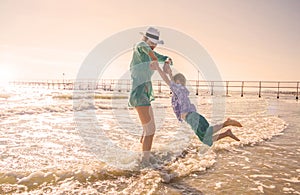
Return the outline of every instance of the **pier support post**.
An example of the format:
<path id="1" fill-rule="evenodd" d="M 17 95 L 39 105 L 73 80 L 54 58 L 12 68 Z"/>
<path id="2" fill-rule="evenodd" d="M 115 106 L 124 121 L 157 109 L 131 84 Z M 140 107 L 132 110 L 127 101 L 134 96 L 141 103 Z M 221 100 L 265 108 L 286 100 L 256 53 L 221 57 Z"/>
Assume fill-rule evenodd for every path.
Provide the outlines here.
<path id="1" fill-rule="evenodd" d="M 127 92 L 131 91 L 130 90 L 130 80 L 127 80 Z"/>
<path id="2" fill-rule="evenodd" d="M 298 100 L 299 96 L 299 82 L 297 82 L 297 89 L 296 96 L 296 100 Z"/>
<path id="3" fill-rule="evenodd" d="M 124 80 L 117 80 L 117 83 L 116 81 L 118 88 L 118 92 L 121 92 L 122 91 L 121 87 L 122 89 L 122 81 Z"/>
<path id="4" fill-rule="evenodd" d="M 261 80 L 259 83 L 259 98 L 261 98 Z"/>
<path id="5" fill-rule="evenodd" d="M 158 93 L 161 93 L 161 81 L 158 81 Z"/>
<path id="6" fill-rule="evenodd" d="M 241 97 L 243 97 L 244 93 L 243 95 L 244 91 L 244 81 L 242 81 L 241 92 Z"/>
<path id="7" fill-rule="evenodd" d="M 279 99 L 280 86 L 280 82 L 278 82 L 278 88 L 277 95 L 277 99 Z"/>
<path id="8" fill-rule="evenodd" d="M 228 96 L 229 92 L 228 91 L 229 85 L 229 81 L 226 81 L 226 96 Z"/>
<path id="9" fill-rule="evenodd" d="M 196 94 L 198 97 L 199 93 L 199 80 L 197 80 L 196 83 Z"/>
<path id="10" fill-rule="evenodd" d="M 115 87 L 115 80 L 111 80 L 110 91 L 114 91 Z"/>

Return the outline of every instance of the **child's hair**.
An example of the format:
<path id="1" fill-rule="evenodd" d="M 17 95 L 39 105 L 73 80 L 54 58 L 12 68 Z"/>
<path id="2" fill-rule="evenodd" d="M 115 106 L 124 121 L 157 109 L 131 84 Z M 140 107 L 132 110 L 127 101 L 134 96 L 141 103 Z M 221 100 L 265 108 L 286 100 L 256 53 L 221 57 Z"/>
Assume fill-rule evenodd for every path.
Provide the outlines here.
<path id="1" fill-rule="evenodd" d="M 180 73 L 177 73 L 177 74 L 173 76 L 173 80 L 176 82 L 177 80 L 181 81 L 179 82 L 185 86 L 186 84 L 186 79 L 184 75 Z"/>

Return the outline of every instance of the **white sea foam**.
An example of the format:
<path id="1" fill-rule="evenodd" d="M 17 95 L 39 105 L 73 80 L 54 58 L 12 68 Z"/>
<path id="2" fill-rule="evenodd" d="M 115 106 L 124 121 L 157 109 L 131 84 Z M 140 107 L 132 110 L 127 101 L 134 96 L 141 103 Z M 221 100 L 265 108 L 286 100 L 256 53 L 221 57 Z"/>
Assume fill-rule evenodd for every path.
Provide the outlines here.
<path id="1" fill-rule="evenodd" d="M 281 133 L 286 128 L 287 124 L 277 116 L 268 114 L 268 103 L 262 99 L 240 99 L 230 98 L 226 100 L 226 112 L 224 117 L 232 117 L 242 122 L 243 128 L 231 128 L 233 132 L 241 141 L 237 142 L 228 138 L 218 141 L 210 149 L 201 143 L 187 124 L 178 122 L 174 115 L 170 106 L 170 99 L 165 98 L 159 99 L 153 104 L 157 129 L 153 146 L 153 166 L 145 169 L 139 167 L 140 153 L 140 146 L 139 139 L 142 132 L 135 110 L 127 109 L 126 99 L 116 100 L 98 100 L 94 102 L 77 99 L 79 107 L 75 108 L 78 119 L 73 121 L 74 112 L 71 99 L 52 99 L 52 93 L 36 91 L 31 92 L 12 94 L 6 99 L 0 100 L 6 102 L 7 106 L 2 105 L 0 127 L 1 146 L 0 173 L 0 180 L 3 185 L 8 184 L 17 191 L 22 191 L 26 188 L 35 189 L 37 193 L 44 192 L 59 193 L 70 192 L 75 193 L 79 192 L 94 193 L 100 189 L 108 193 L 120 192 L 126 194 L 134 193 L 138 194 L 156 192 L 162 182 L 167 183 L 177 178 L 185 177 L 197 172 L 205 171 L 216 163 L 218 152 L 226 150 L 233 151 L 243 150 L 242 146 L 253 145 L 263 142 Z M 197 98 L 196 102 L 198 110 L 211 122 L 215 120 L 211 110 L 213 101 L 208 98 Z M 252 174 L 251 178 L 269 178 L 269 175 L 263 175 Z M 81 184 L 91 180 L 96 181 L 87 188 Z M 223 182 L 217 182 L 215 186 L 217 189 L 223 186 Z M 299 183 L 294 177 L 287 182 Z M 261 185 L 255 190 L 263 191 Z M 233 166 L 235 161 L 229 161 Z M 124 187 L 117 189 L 123 183 Z M 245 171 L 249 167 L 244 166 Z M 110 178 L 116 178 L 113 182 Z"/>

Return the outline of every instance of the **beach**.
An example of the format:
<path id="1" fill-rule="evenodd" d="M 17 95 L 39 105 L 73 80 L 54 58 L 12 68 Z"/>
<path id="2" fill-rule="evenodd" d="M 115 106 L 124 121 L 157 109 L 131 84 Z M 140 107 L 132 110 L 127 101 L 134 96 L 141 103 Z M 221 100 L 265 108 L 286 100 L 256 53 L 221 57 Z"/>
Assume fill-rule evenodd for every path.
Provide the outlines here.
<path id="1" fill-rule="evenodd" d="M 0 194 L 25 195 L 220 195 L 274 195 L 291 194 L 300 195 L 300 82 L 299 78 L 300 24 L 300 0 L 249 1 L 231 0 L 152 1 L 146 2 L 138 0 L 124 1 L 42 1 L 30 0 L 22 1 L 0 0 L 0 21 L 1 25 L 0 50 Z M 197 120 L 187 112 L 194 111 L 194 107 L 213 126 L 220 127 L 229 118 L 241 123 L 243 127 L 226 127 L 217 132 L 221 134 L 213 144 L 204 136 L 203 144 L 192 129 L 201 129 Z M 172 106 L 172 93 L 179 96 L 173 102 L 175 113 L 178 108 L 189 123 L 177 119 Z M 163 72 L 167 73 L 175 83 L 184 85 L 171 90 Z M 148 106 L 151 99 L 151 109 L 145 107 L 133 108 L 128 105 L 139 105 Z M 155 128 L 155 135 L 143 139 L 142 135 L 150 135 Z M 183 88 L 184 97 L 176 93 Z M 205 134 L 212 134 L 208 127 Z"/>
<path id="2" fill-rule="evenodd" d="M 212 123 L 217 123 L 229 117 L 239 120 L 243 124 L 242 128 L 231 127 L 232 131 L 241 139 L 240 143 L 227 138 L 216 143 L 209 149 L 199 141 L 187 124 L 178 122 L 172 110 L 170 102 L 170 94 L 166 93 L 159 95 L 153 103 L 155 117 L 157 129 L 153 145 L 152 167 L 141 167 L 139 162 L 141 145 L 139 141 L 142 130 L 135 112 L 127 106 L 127 94 L 116 92 L 98 92 L 62 90 L 53 90 L 27 87 L 19 88 L 14 87 L 1 89 L 0 100 L 1 104 L 0 141 L 1 156 L 0 163 L 0 194 L 7 194 L 230 194 L 300 194 L 300 168 L 299 164 L 300 156 L 300 138 L 299 134 L 300 104 L 294 97 L 282 95 L 278 100 L 275 95 L 264 95 L 260 98 L 255 94 L 246 94 L 242 97 L 238 94 L 212 96 L 208 93 L 201 93 L 197 96 L 193 94 L 191 98 L 198 111 Z"/>

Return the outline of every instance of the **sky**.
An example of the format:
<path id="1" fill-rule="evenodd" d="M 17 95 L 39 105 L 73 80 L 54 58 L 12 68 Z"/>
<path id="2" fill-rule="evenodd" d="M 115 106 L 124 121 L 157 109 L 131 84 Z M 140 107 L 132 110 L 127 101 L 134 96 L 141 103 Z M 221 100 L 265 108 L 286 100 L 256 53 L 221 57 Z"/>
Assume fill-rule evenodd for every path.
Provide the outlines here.
<path id="1" fill-rule="evenodd" d="M 100 43 L 111 36 L 127 29 L 145 26 L 168 27 L 182 32 L 191 37 L 204 47 L 215 63 L 223 80 L 300 81 L 300 0 L 294 0 L 162 0 L 143 1 L 137 0 L 117 1 L 87 0 L 0 0 L 0 80 L 42 80 L 75 79 L 83 62 L 90 52 Z M 120 78 L 128 71 L 131 58 L 131 50 L 118 56 L 108 66 L 102 77 L 116 79 Z M 198 76 L 197 72 L 191 63 L 183 56 L 159 46 L 157 49 L 160 53 L 167 54 L 174 59 L 174 69 L 185 72 L 191 80 Z M 141 39 L 140 35 L 131 35 L 136 36 L 137 42 Z M 161 38 L 169 36 L 166 34 L 161 34 Z"/>

